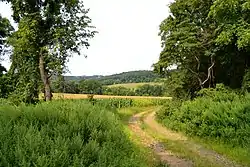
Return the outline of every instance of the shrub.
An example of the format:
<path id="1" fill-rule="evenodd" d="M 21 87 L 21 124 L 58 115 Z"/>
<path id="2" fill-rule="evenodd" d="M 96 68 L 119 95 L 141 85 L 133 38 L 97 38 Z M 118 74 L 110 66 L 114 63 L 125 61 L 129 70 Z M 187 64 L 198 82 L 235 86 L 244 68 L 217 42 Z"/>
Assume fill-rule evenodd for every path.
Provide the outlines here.
<path id="1" fill-rule="evenodd" d="M 198 136 L 203 138 L 212 139 L 216 139 L 221 141 L 225 143 L 239 146 L 244 147 L 250 147 L 250 102 L 249 104 L 250 96 L 249 94 L 245 96 L 238 95 L 232 91 L 224 89 L 220 90 L 216 89 L 207 89 L 200 92 L 201 96 L 192 101 L 187 101 L 180 103 L 174 101 L 169 103 L 165 105 L 164 109 L 163 109 L 157 113 L 157 116 L 160 121 L 168 127 L 175 130 L 184 132 L 189 135 L 194 136 Z"/>
<path id="2" fill-rule="evenodd" d="M 42 103 L 35 106 L 23 106 L 25 105 L 15 106 L 7 105 L 2 103 L 0 106 L 0 166 L 91 166 L 95 167 L 102 166 L 115 166 L 119 167 L 126 166 L 146 166 L 143 159 L 137 154 L 136 149 L 122 130 L 122 126 L 114 114 L 106 109 L 96 106 L 92 106 L 86 102 L 80 101 L 61 101 L 59 100 L 48 103 Z"/>

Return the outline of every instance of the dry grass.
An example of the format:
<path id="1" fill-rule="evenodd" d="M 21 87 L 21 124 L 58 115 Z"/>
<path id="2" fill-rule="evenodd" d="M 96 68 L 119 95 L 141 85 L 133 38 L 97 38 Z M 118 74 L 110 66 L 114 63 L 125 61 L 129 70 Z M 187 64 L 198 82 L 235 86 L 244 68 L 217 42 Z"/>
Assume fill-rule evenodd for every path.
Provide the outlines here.
<path id="1" fill-rule="evenodd" d="M 94 95 L 94 98 L 97 99 L 108 99 L 112 98 L 127 99 L 171 99 L 171 97 L 159 97 L 143 96 L 117 96 L 101 95 Z M 68 94 L 58 93 L 54 93 L 53 96 L 54 98 L 59 99 L 84 99 L 88 98 L 88 95 L 86 94 Z"/>
<path id="2" fill-rule="evenodd" d="M 112 88 L 113 87 L 122 87 L 131 88 L 129 89 L 137 88 L 146 84 L 153 85 L 162 85 L 162 83 L 150 82 L 148 83 L 133 83 L 119 84 L 109 85 L 108 87 Z"/>

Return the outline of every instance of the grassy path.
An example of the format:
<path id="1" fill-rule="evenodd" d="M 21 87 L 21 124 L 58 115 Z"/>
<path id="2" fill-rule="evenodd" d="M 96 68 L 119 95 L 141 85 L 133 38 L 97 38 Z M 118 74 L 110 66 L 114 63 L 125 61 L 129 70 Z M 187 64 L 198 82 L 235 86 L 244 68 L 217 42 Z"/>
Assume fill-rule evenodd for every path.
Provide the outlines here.
<path id="1" fill-rule="evenodd" d="M 160 108 L 156 107 L 150 107 L 135 111 L 134 112 L 135 113 L 128 121 L 128 126 L 130 130 L 134 133 L 141 144 L 145 147 L 151 149 L 154 154 L 165 164 L 167 164 L 171 167 L 192 167 L 190 166 L 199 167 L 238 167 L 239 165 L 229 160 L 223 156 L 211 150 L 207 149 L 200 144 L 193 141 L 189 139 L 184 135 L 180 133 L 174 132 L 162 126 L 162 125 L 155 121 L 155 111 Z M 134 113 L 131 110 L 129 114 Z"/>

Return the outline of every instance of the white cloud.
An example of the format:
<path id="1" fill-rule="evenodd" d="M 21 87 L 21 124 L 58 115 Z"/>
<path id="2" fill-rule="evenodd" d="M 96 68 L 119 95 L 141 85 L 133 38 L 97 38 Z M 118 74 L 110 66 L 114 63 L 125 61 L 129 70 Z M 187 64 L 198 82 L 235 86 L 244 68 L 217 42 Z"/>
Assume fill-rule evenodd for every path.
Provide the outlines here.
<path id="1" fill-rule="evenodd" d="M 133 70 L 150 69 L 151 65 L 157 61 L 157 60 L 161 51 L 160 38 L 158 35 L 160 22 L 169 15 L 169 10 L 167 6 L 169 4 L 169 0 L 119 0 L 85 0 L 86 7 L 91 9 L 89 14 L 93 21 L 93 25 L 96 26 L 99 32 L 91 42 L 91 47 L 83 52 L 89 56 L 86 60 L 83 56 L 73 56 L 68 64 L 71 75 L 77 75 L 110 74 Z M 10 9 L 0 3 L 0 12 L 5 16 L 10 16 Z"/>

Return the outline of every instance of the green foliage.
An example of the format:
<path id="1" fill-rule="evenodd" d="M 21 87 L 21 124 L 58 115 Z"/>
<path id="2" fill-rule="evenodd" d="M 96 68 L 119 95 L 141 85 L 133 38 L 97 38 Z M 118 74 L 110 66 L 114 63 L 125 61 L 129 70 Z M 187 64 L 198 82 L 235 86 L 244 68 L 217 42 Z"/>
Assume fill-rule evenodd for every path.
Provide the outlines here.
<path id="1" fill-rule="evenodd" d="M 247 70 L 244 76 L 242 84 L 242 92 L 247 92 L 247 94 L 250 90 L 250 70 Z"/>
<path id="2" fill-rule="evenodd" d="M 124 87 L 123 86 L 111 87 L 104 87 L 104 91 L 103 94 L 108 95 L 126 96 L 163 96 L 165 92 L 165 90 L 163 86 L 161 85 L 155 85 L 145 84 L 143 85 L 133 89 Z"/>
<path id="3" fill-rule="evenodd" d="M 51 85 L 52 85 L 52 91 L 56 93 L 63 93 L 84 94 L 88 94 L 105 95 L 126 96 L 163 96 L 165 93 L 165 89 L 163 85 L 154 85 L 146 84 L 139 86 L 138 87 L 134 89 L 121 86 L 108 87 L 101 84 L 101 81 L 93 79 L 89 79 L 83 80 L 79 82 L 73 81 L 68 81 L 61 78 L 57 78 L 55 81 L 54 79 Z"/>
<path id="4" fill-rule="evenodd" d="M 35 103 L 38 99 L 38 89 L 40 82 L 39 65 L 39 59 L 36 55 L 37 49 L 39 46 L 39 38 L 40 28 L 38 25 L 40 24 L 38 20 L 29 18 L 25 18 L 20 21 L 18 31 L 12 34 L 12 35 L 9 39 L 9 44 L 13 46 L 13 53 L 11 57 L 12 62 L 11 67 L 8 74 L 12 80 L 12 84 L 15 89 L 11 93 L 10 98 L 16 102 Z"/>
<path id="5" fill-rule="evenodd" d="M 11 89 L 11 81 L 10 83 L 8 79 L 10 79 L 5 75 L 2 76 L 0 76 L 0 98 L 7 98 Z"/>
<path id="6" fill-rule="evenodd" d="M 100 82 L 96 80 L 83 80 L 79 82 L 71 80 L 69 81 L 63 79 L 63 80 L 59 78 L 59 79 L 53 81 L 51 85 L 52 85 L 52 91 L 56 93 L 65 93 L 82 94 L 99 94 L 97 95 L 103 94 L 103 88 Z"/>
<path id="7" fill-rule="evenodd" d="M 191 136 L 197 136 L 206 139 L 215 139 L 219 142 L 222 142 L 236 146 L 249 148 L 250 144 L 250 107 L 249 103 L 250 97 L 248 93 L 246 96 L 236 94 L 234 91 L 228 90 L 221 85 L 220 85 L 213 89 L 205 89 L 198 93 L 201 96 L 192 101 L 178 102 L 173 101 L 168 104 L 160 111 L 157 114 L 158 119 L 169 128 L 179 131 L 182 131 Z"/>
<path id="8" fill-rule="evenodd" d="M 9 89 L 8 81 L 5 80 L 7 79 L 6 75 L 3 74 L 3 72 L 7 72 L 7 71 L 1 64 L 1 57 L 5 52 L 4 46 L 5 48 L 6 46 L 6 39 L 10 34 L 11 36 L 11 32 L 14 30 L 9 21 L 7 18 L 3 18 L 0 13 L 0 98 L 6 98 L 8 95 L 10 90 Z"/>
<path id="9" fill-rule="evenodd" d="M 115 98 L 112 98 L 108 99 L 96 99 L 94 105 L 103 106 L 101 107 L 110 108 L 122 108 L 131 107 L 135 104 L 133 104 L 133 100 L 131 99 L 121 99 Z"/>
<path id="10" fill-rule="evenodd" d="M 89 101 L 94 105 L 95 105 L 106 108 L 113 109 L 120 108 L 137 107 L 142 107 L 157 106 L 165 104 L 165 103 L 170 100 L 166 99 L 137 99 L 125 98 L 127 99 L 122 98 L 118 98 L 100 99 L 96 99 L 91 96 L 88 96 L 90 97 L 86 100 L 78 100 L 81 101 Z"/>
<path id="11" fill-rule="evenodd" d="M 248 15 L 250 13 L 249 2 L 248 0 L 228 0 L 224 1 L 220 0 L 215 0 L 211 8 L 209 15 L 212 18 L 218 23 L 217 34 L 218 32 L 217 38 L 216 40 L 218 44 L 225 45 L 229 45 L 233 43 L 235 43 L 238 48 L 243 50 L 248 48 L 250 44 L 249 42 L 250 38 L 249 34 L 250 30 L 249 26 L 250 22 Z"/>
<path id="12" fill-rule="evenodd" d="M 125 72 L 120 74 L 116 74 L 114 75 L 108 76 L 98 79 L 104 85 L 120 84 L 123 83 L 132 83 L 149 82 L 154 82 L 157 78 L 158 80 L 159 76 L 151 71 L 132 71 L 130 72 Z"/>
<path id="13" fill-rule="evenodd" d="M 152 71 L 131 71 L 129 72 L 124 72 L 119 74 L 115 74 L 106 76 L 101 76 L 97 75 L 91 76 L 65 76 L 65 80 L 72 80 L 76 81 L 87 80 L 98 80 L 103 85 L 109 85 L 127 83 L 136 83 L 149 82 L 153 82 L 160 79 L 160 76 Z"/>
<path id="14" fill-rule="evenodd" d="M 165 104 L 165 103 L 170 100 L 164 99 L 128 99 L 130 98 L 124 99 L 115 98 L 112 98 L 108 99 L 96 99 L 96 103 L 95 104 L 108 107 L 115 108 L 119 108 L 136 107 L 141 107 L 156 106 Z"/>
<path id="15" fill-rule="evenodd" d="M 178 0 L 170 4 L 171 15 L 161 23 L 159 36 L 161 36 L 163 49 L 158 62 L 154 66 L 156 72 L 169 76 L 170 82 L 175 82 L 170 89 L 172 90 L 173 94 L 179 95 L 182 91 L 189 95 L 193 96 L 194 92 L 202 87 L 213 86 L 214 84 L 212 68 L 209 73 L 212 75 L 208 75 L 208 68 L 214 66 L 214 52 L 217 50 L 214 46 L 213 35 L 212 30 L 213 32 L 214 23 L 210 20 L 206 18 L 212 4 L 212 0 L 203 1 L 199 0 L 194 0 L 188 1 L 182 0 Z M 172 69 L 176 67 L 176 71 Z M 169 74 L 169 70 L 172 74 Z"/>
<path id="16" fill-rule="evenodd" d="M 75 81 L 68 81 L 54 80 L 53 82 L 52 80 L 51 87 L 53 92 L 56 93 L 67 93 L 76 94 L 80 94 L 81 90 L 79 83 Z"/>
<path id="17" fill-rule="evenodd" d="M 102 93 L 102 87 L 101 83 L 95 80 L 82 80 L 82 82 L 81 80 L 79 84 L 80 92 L 80 93 L 85 94 L 94 94 L 101 95 Z"/>
<path id="18" fill-rule="evenodd" d="M 6 99 L 0 98 L 0 106 L 6 105 L 7 107 L 7 105 L 12 106 L 16 105 L 15 104 L 11 102 L 12 101 Z"/>
<path id="19" fill-rule="evenodd" d="M 107 110 L 97 106 L 94 107 L 81 101 L 55 101 L 48 103 L 42 103 L 35 106 L 26 106 L 22 105 L 18 107 L 5 104 L 0 99 L 0 149 L 0 166 L 93 166 L 98 167 L 105 166 L 120 167 L 131 166 L 147 166 L 144 160 L 138 152 L 136 147 L 131 143 L 126 135 L 123 131 L 123 127 L 113 113 Z"/>
<path id="20" fill-rule="evenodd" d="M 163 86 L 161 85 L 152 85 L 147 84 L 140 86 L 136 89 L 135 90 L 135 94 L 138 96 L 163 96 L 165 92 L 165 90 Z"/>
<path id="21" fill-rule="evenodd" d="M 160 56 L 158 63 L 155 64 L 155 71 L 161 74 L 167 75 L 169 80 L 174 84 L 169 84 L 172 94 L 178 97 L 183 93 L 192 98 L 195 96 L 196 92 L 203 88 L 214 87 L 216 84 L 221 83 L 234 89 L 238 89 L 246 86 L 243 82 L 250 65 L 249 51 L 250 31 L 249 27 L 250 21 L 248 16 L 250 12 L 249 3 L 247 0 L 205 0 L 192 0 L 188 1 L 184 0 L 177 0 L 171 4 L 170 7 L 171 14 L 161 23 L 159 36 L 161 36 L 163 49 Z M 176 67 L 176 70 L 172 70 Z"/>
<path id="22" fill-rule="evenodd" d="M 122 86 L 118 86 L 116 87 L 104 87 L 104 90 L 103 94 L 108 95 L 123 96 L 134 96 L 136 95 L 133 89 L 127 88 Z"/>
<path id="23" fill-rule="evenodd" d="M 7 18 L 3 18 L 0 13 L 0 55 L 2 54 L 4 47 L 5 44 L 6 46 L 6 37 L 8 37 L 14 29 L 11 25 L 8 19 Z M 0 75 L 1 73 L 1 68 L 0 70 Z"/>
<path id="24" fill-rule="evenodd" d="M 51 100 L 50 77 L 53 75 L 63 74 L 64 70 L 69 57 L 75 53 L 80 54 L 80 51 L 84 48 L 88 48 L 89 44 L 88 40 L 94 36 L 96 32 L 92 31 L 91 20 L 87 15 L 88 11 L 84 6 L 82 1 L 77 0 L 65 1 L 60 0 L 55 3 L 54 1 L 35 1 L 3 0 L 9 2 L 10 2 L 13 12 L 13 18 L 18 24 L 18 29 L 9 39 L 9 44 L 13 46 L 13 53 L 11 57 L 12 64 L 11 65 L 10 75 L 14 78 L 14 87 L 18 87 L 16 91 L 12 93 L 15 98 L 18 96 L 20 101 L 29 102 L 34 102 L 38 97 L 38 91 L 42 84 L 45 95 L 45 100 Z"/>
<path id="25" fill-rule="evenodd" d="M 194 91 L 196 87 L 193 84 L 193 87 L 189 86 L 186 85 L 188 84 L 184 81 L 186 81 L 188 77 L 186 77 L 185 73 L 184 73 L 177 71 L 172 71 L 169 75 L 168 79 L 166 79 L 164 83 L 165 91 L 167 96 L 170 96 L 176 99 L 187 99 L 194 95 Z"/>

